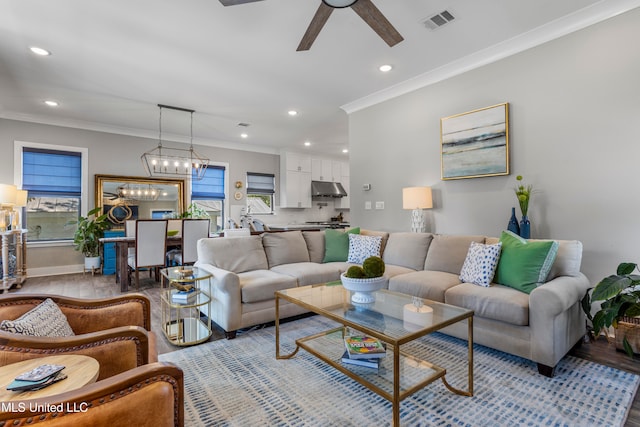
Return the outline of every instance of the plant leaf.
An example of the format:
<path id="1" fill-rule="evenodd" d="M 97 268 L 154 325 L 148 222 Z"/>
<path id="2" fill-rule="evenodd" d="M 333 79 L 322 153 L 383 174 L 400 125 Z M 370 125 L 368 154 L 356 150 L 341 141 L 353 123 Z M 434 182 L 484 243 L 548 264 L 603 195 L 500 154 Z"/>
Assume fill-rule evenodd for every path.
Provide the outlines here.
<path id="1" fill-rule="evenodd" d="M 631 279 L 625 276 L 615 275 L 611 275 L 599 282 L 594 289 L 592 296 L 592 301 L 606 300 L 613 297 L 618 294 L 623 290 L 634 285 Z"/>
<path id="2" fill-rule="evenodd" d="M 617 269 L 617 274 L 620 275 L 627 275 L 631 273 L 636 269 L 637 265 L 638 264 L 632 263 L 620 263 Z"/>
<path id="3" fill-rule="evenodd" d="M 624 313 L 625 316 L 632 317 L 640 316 L 640 303 L 636 302 L 626 309 Z"/>
<path id="4" fill-rule="evenodd" d="M 629 342 L 626 337 L 624 337 L 623 342 L 623 347 L 628 356 L 633 357 L 634 353 L 632 348 Z"/>
<path id="5" fill-rule="evenodd" d="M 593 317 L 591 313 L 591 304 L 590 291 L 594 288 L 589 288 L 585 294 L 581 301 L 582 308 L 587 317 L 590 321 L 593 321 Z"/>

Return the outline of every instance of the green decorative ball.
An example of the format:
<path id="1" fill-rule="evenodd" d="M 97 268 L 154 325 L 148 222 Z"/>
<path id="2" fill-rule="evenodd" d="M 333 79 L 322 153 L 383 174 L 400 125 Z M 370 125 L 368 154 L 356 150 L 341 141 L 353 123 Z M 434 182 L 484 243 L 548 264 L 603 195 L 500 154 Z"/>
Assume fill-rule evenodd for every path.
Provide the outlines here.
<path id="1" fill-rule="evenodd" d="M 358 266 L 351 266 L 347 271 L 345 274 L 346 277 L 351 278 L 362 278 L 366 277 L 365 272 L 362 267 Z"/>
<path id="2" fill-rule="evenodd" d="M 385 264 L 381 257 L 373 256 L 366 259 L 363 263 L 362 268 L 366 277 L 370 278 L 374 278 L 383 276 L 385 269 Z"/>

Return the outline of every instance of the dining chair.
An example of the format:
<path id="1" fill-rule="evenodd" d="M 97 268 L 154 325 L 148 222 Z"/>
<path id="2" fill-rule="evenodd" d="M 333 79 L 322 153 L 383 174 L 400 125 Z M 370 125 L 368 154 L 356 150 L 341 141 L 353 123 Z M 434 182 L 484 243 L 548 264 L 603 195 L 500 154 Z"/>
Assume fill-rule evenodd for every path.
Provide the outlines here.
<path id="1" fill-rule="evenodd" d="M 182 244 L 180 250 L 174 255 L 173 260 L 177 265 L 183 265 L 192 264 L 197 261 L 197 244 L 198 240 L 209 237 L 210 219 L 184 219 L 182 223 Z"/>
<path id="2" fill-rule="evenodd" d="M 131 273 L 135 271 L 135 276 L 136 288 L 139 289 L 139 273 L 141 269 L 149 269 L 150 275 L 152 271 L 155 273 L 155 280 L 159 282 L 159 269 L 165 266 L 166 247 L 167 235 L 167 220 L 139 220 L 136 222 L 135 247 L 135 255 L 127 257 L 129 266 L 128 273 L 131 278 Z"/>
<path id="3" fill-rule="evenodd" d="M 251 223 L 251 227 L 252 231 L 262 232 L 263 231 L 269 231 L 269 227 L 262 221 L 258 219 L 253 219 Z"/>
<path id="4" fill-rule="evenodd" d="M 250 229 L 248 228 L 237 228 L 235 229 L 225 229 L 224 232 L 224 237 L 238 237 L 249 236 L 250 234 Z"/>

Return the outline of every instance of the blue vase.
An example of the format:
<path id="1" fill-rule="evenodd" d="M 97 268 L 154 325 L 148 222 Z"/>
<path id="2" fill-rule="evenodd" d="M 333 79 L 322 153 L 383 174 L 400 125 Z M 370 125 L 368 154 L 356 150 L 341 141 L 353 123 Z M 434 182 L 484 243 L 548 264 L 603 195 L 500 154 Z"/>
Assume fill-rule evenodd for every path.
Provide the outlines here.
<path id="1" fill-rule="evenodd" d="M 515 214 L 515 209 L 513 206 L 510 220 L 509 221 L 507 229 L 517 235 L 520 235 L 520 229 L 517 218 Z"/>
<path id="2" fill-rule="evenodd" d="M 520 222 L 520 235 L 522 238 L 529 239 L 530 237 L 530 222 L 527 216 L 525 215 L 524 214 Z"/>

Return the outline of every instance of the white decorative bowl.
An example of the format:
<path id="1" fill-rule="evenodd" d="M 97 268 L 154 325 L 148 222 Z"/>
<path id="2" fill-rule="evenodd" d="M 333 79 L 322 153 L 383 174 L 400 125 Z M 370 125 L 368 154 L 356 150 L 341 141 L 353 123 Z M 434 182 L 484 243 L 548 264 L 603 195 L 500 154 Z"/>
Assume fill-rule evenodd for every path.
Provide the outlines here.
<path id="1" fill-rule="evenodd" d="M 362 304 L 375 302 L 375 297 L 372 293 L 386 287 L 388 280 L 385 276 L 374 278 L 347 278 L 344 273 L 340 275 L 342 284 L 347 290 L 354 292 L 351 298 L 352 302 Z"/>

